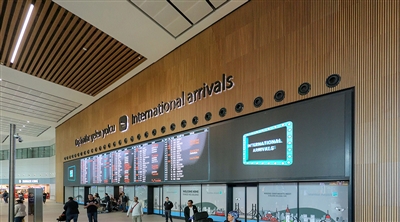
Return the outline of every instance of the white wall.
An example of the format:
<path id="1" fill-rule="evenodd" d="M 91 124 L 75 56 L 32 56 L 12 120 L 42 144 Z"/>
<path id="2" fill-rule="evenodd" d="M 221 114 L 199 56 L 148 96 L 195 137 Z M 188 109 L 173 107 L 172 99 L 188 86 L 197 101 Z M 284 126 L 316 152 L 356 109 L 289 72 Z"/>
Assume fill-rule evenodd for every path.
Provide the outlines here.
<path id="1" fill-rule="evenodd" d="M 18 159 L 16 160 L 15 171 L 15 179 L 23 179 L 30 178 L 34 179 L 47 178 L 55 178 L 55 156 L 50 157 L 40 158 Z M 0 163 L 0 179 L 9 179 L 9 160 L 2 160 Z"/>

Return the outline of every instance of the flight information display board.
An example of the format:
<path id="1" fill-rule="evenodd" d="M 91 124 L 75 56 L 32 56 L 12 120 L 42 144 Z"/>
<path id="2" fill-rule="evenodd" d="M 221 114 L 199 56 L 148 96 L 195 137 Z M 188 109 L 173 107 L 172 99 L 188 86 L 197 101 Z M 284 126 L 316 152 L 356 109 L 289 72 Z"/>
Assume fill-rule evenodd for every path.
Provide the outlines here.
<path id="1" fill-rule="evenodd" d="M 202 131 L 204 132 L 185 134 L 179 135 L 175 137 L 168 138 L 165 148 L 165 162 L 164 181 L 183 181 L 204 180 L 208 180 L 208 131 Z"/>
<path id="2" fill-rule="evenodd" d="M 161 140 L 143 144 L 87 158 L 81 159 L 80 164 L 81 173 L 80 176 L 80 184 L 118 184 L 141 183 L 157 183 L 167 181 L 195 181 L 208 180 L 209 176 L 209 169 L 208 130 L 200 130 L 200 131 L 177 135 L 172 137 L 165 138 Z"/>
<path id="3" fill-rule="evenodd" d="M 130 177 L 132 170 L 132 161 L 131 150 L 119 150 L 113 152 L 95 156 L 87 158 L 81 160 L 81 184 L 100 184 L 123 183 L 128 183 L 132 181 Z"/>
<path id="4" fill-rule="evenodd" d="M 162 160 L 163 156 L 164 144 L 164 140 L 159 142 L 149 144 L 145 144 L 140 146 L 135 146 L 133 149 L 133 164 L 134 168 L 133 179 L 134 182 L 161 182 L 163 177 L 164 163 Z"/>

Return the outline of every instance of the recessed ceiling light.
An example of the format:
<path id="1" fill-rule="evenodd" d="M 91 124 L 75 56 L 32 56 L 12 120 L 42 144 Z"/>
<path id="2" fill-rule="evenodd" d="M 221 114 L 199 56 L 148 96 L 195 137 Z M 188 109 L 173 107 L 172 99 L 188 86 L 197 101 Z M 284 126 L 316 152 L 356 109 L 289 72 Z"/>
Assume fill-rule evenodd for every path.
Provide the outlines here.
<path id="1" fill-rule="evenodd" d="M 25 127 L 25 125 L 22 126 Z"/>
<path id="2" fill-rule="evenodd" d="M 27 121 L 28 124 L 30 121 Z"/>
<path id="3" fill-rule="evenodd" d="M 22 129 L 19 129 L 19 131 L 22 131 Z"/>
<path id="4" fill-rule="evenodd" d="M 32 13 L 34 6 L 35 5 L 31 4 L 26 17 L 20 34 L 18 38 L 17 44 L 16 45 L 10 62 L 13 63 L 15 58 L 21 42 L 28 23 Z"/>
<path id="5" fill-rule="evenodd" d="M 83 48 L 84 51 L 87 51 L 87 48 Z"/>

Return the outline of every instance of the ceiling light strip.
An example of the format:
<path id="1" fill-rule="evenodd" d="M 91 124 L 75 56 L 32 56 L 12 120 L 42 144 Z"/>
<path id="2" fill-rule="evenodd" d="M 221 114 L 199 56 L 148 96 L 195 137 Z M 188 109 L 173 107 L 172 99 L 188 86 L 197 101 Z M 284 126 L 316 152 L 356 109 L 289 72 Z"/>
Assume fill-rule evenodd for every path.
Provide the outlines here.
<path id="1" fill-rule="evenodd" d="M 15 58 L 24 34 L 28 23 L 32 13 L 34 6 L 35 5 L 31 4 L 26 17 L 20 34 L 15 48 L 10 62 L 13 63 Z"/>

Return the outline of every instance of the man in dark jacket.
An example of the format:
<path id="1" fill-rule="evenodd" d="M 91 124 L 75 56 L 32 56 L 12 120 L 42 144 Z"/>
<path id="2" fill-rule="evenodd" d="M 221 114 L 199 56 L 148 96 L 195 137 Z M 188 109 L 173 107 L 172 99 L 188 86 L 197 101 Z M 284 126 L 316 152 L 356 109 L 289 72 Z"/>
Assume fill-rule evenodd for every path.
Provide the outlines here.
<path id="1" fill-rule="evenodd" d="M 185 207 L 184 210 L 185 221 L 187 222 L 191 222 L 194 221 L 193 218 L 194 214 L 198 212 L 197 206 L 193 205 L 193 201 L 192 200 L 188 200 L 188 206 Z"/>
<path id="2" fill-rule="evenodd" d="M 79 207 L 77 202 L 73 200 L 73 197 L 68 197 L 68 202 L 65 203 L 64 208 L 64 209 L 66 213 L 66 221 L 69 222 L 73 219 L 74 222 L 77 222 L 79 212 L 78 207 Z"/>
<path id="3" fill-rule="evenodd" d="M 171 209 L 172 209 L 174 205 L 173 204 L 170 200 L 169 202 L 169 197 L 166 197 L 165 199 L 164 206 L 165 212 L 166 222 L 168 222 L 168 218 L 170 218 L 170 221 L 173 222 L 171 213 Z"/>

